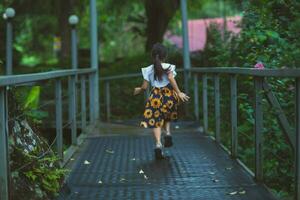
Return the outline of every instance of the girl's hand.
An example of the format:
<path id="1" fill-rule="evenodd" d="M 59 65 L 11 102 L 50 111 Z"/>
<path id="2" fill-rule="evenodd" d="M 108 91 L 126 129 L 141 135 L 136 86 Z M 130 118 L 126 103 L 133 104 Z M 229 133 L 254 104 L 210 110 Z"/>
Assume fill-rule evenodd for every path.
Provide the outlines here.
<path id="1" fill-rule="evenodd" d="M 133 95 L 137 95 L 141 93 L 142 92 L 142 88 L 140 87 L 138 87 L 134 89 Z"/>
<path id="2" fill-rule="evenodd" d="M 180 92 L 178 95 L 181 101 L 184 102 L 186 102 L 191 98 L 185 94 L 186 93 Z"/>

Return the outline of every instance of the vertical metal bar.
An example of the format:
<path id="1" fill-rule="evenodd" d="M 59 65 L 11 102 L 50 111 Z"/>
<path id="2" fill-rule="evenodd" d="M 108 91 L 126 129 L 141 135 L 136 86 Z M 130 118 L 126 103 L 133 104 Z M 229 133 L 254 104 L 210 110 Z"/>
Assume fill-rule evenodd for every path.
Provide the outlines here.
<path id="1" fill-rule="evenodd" d="M 12 75 L 13 71 L 12 73 L 13 56 L 13 45 L 12 47 L 13 39 L 13 28 L 12 23 L 10 18 L 8 18 L 7 21 L 7 28 L 6 45 L 6 75 Z"/>
<path id="2" fill-rule="evenodd" d="M 92 76 L 90 80 L 91 81 L 90 86 L 91 86 L 90 93 L 93 89 L 92 93 L 94 94 L 90 94 L 92 103 L 90 105 L 92 115 L 93 113 L 92 121 L 99 119 L 100 110 L 99 97 L 99 79 L 98 60 L 98 56 L 99 58 L 98 51 L 98 34 L 97 13 L 97 7 L 96 0 L 90 0 L 90 25 L 91 35 L 90 33 L 91 41 L 91 68 L 95 69 L 98 71 L 94 74 L 90 76 Z"/>
<path id="3" fill-rule="evenodd" d="M 215 105 L 215 134 L 216 142 L 219 143 L 220 143 L 220 122 L 221 118 L 220 109 L 220 79 L 218 74 L 214 76 L 214 87 Z"/>
<path id="4" fill-rule="evenodd" d="M 95 91 L 94 82 L 94 76 L 93 74 L 89 74 L 89 118 L 90 118 L 89 120 L 92 125 L 95 121 L 95 96 L 94 89 Z"/>
<path id="5" fill-rule="evenodd" d="M 191 66 L 190 61 L 189 47 L 188 28 L 188 17 L 187 4 L 186 0 L 182 0 L 180 1 L 181 5 L 182 23 L 182 27 L 183 43 L 183 51 L 184 69 L 184 89 L 188 94 L 188 86 L 189 70 Z"/>
<path id="6" fill-rule="evenodd" d="M 203 94 L 202 96 L 203 100 L 203 117 L 204 133 L 207 134 L 208 132 L 208 102 L 207 85 L 207 74 L 205 74 L 202 76 L 203 92 L 202 90 Z"/>
<path id="7" fill-rule="evenodd" d="M 71 130 L 71 137 L 72 143 L 73 145 L 77 145 L 77 132 L 76 115 L 76 87 L 75 76 L 71 76 L 69 79 L 69 118 Z"/>
<path id="8" fill-rule="evenodd" d="M 199 120 L 199 93 L 198 80 L 198 76 L 196 73 L 194 76 L 194 105 L 195 117 L 198 122 Z"/>
<path id="9" fill-rule="evenodd" d="M 296 154 L 295 152 L 296 158 L 295 164 L 296 168 L 295 187 L 295 199 L 299 200 L 300 198 L 300 78 L 297 78 L 296 81 Z"/>
<path id="10" fill-rule="evenodd" d="M 55 81 L 55 96 L 56 114 L 56 126 L 57 148 L 58 156 L 62 161 L 63 159 L 63 130 L 62 126 L 63 121 L 62 112 L 62 86 L 60 78 Z"/>
<path id="11" fill-rule="evenodd" d="M 78 57 L 77 40 L 77 35 L 76 26 L 74 25 L 72 26 L 71 35 L 71 53 L 72 57 L 71 55 L 72 63 L 72 69 L 78 69 Z"/>
<path id="12" fill-rule="evenodd" d="M 258 182 L 263 180 L 263 170 L 262 166 L 263 162 L 262 145 L 263 124 L 263 115 L 262 102 L 263 82 L 263 78 L 259 77 L 255 77 L 254 83 L 255 85 L 255 178 Z"/>
<path id="13" fill-rule="evenodd" d="M 0 199 L 7 200 L 9 199 L 9 171 L 8 150 L 8 134 L 6 125 L 7 123 L 6 114 L 6 105 L 5 101 L 6 97 L 6 93 L 5 88 L 1 87 L 0 90 Z"/>
<path id="14" fill-rule="evenodd" d="M 237 76 L 235 75 L 231 75 L 230 80 L 231 100 L 230 98 L 231 104 L 231 135 L 232 133 L 231 140 L 231 154 L 232 158 L 236 158 L 237 156 L 238 143 L 237 128 Z"/>
<path id="15" fill-rule="evenodd" d="M 110 103 L 110 85 L 109 81 L 106 81 L 105 84 L 105 88 L 106 104 L 107 120 L 108 121 L 109 121 L 111 116 Z"/>
<path id="16" fill-rule="evenodd" d="M 85 130 L 86 128 L 86 120 L 87 116 L 86 109 L 86 82 L 85 75 L 82 75 L 80 81 L 81 79 L 81 125 L 82 130 Z"/>

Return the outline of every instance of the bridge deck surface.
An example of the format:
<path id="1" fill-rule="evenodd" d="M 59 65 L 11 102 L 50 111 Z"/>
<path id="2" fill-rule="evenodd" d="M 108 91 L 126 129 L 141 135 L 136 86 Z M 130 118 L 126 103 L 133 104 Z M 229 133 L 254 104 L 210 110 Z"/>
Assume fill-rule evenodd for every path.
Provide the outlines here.
<path id="1" fill-rule="evenodd" d="M 108 124 L 103 124 L 99 128 L 94 130 L 93 134 L 88 136 L 82 147 L 77 153 L 70 163 L 71 172 L 67 181 L 69 192 L 62 192 L 59 199 L 86 200 L 124 200 L 144 200 L 148 199 L 175 200 L 179 199 L 212 200 L 229 200 L 233 199 L 256 200 L 268 200 L 274 199 L 264 187 L 255 183 L 252 178 L 237 162 L 233 160 L 212 140 L 208 137 L 202 134 L 193 126 L 182 125 L 173 133 L 174 147 L 165 150 L 168 159 L 156 161 L 153 156 L 153 141 L 150 130 L 134 128 L 132 126 L 116 124 L 112 125 Z"/>

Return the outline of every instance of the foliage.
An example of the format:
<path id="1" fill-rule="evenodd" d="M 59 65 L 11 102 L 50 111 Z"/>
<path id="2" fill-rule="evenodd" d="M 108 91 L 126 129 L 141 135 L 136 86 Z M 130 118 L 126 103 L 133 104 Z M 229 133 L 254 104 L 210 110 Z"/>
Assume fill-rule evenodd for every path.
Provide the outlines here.
<path id="1" fill-rule="evenodd" d="M 274 0 L 272 1 L 248 1 L 244 4 L 245 8 L 243 19 L 241 25 L 242 31 L 238 37 L 226 32 L 226 40 L 222 39 L 222 35 L 216 26 L 212 26 L 208 31 L 209 35 L 207 45 L 204 51 L 198 54 L 196 62 L 199 66 L 214 67 L 226 67 L 230 66 L 247 67 L 251 68 L 259 61 L 263 62 L 266 68 L 295 68 L 299 66 L 299 43 L 299 33 L 295 27 L 299 27 L 300 17 L 299 7 L 300 5 L 298 1 L 288 1 Z M 263 168 L 265 180 L 268 186 L 275 190 L 280 198 L 286 198 L 291 197 L 294 191 L 293 181 L 294 173 L 294 164 L 293 151 L 284 134 L 277 119 L 277 110 L 269 105 L 265 98 L 263 105 L 264 111 L 264 127 L 263 140 L 269 142 L 264 142 L 263 150 L 264 156 L 264 163 Z M 239 83 L 238 110 L 239 155 L 241 160 L 254 171 L 254 151 L 255 139 L 253 135 L 254 119 L 254 105 L 255 99 L 253 83 L 253 79 L 244 77 L 239 78 Z M 294 111 L 294 90 L 294 80 L 288 79 L 266 79 L 271 86 L 273 91 L 285 113 L 291 126 L 295 127 L 294 120 L 295 116 Z M 222 107 L 222 115 L 227 115 L 230 111 L 230 94 L 229 89 L 222 89 L 222 104 L 228 106 Z M 230 124 L 223 121 L 222 126 L 223 142 L 230 148 Z M 228 78 L 220 85 L 228 84 Z M 210 109 L 214 109 L 212 104 Z M 215 127 L 211 127 L 212 132 Z M 231 117 L 225 116 L 221 118 Z"/>

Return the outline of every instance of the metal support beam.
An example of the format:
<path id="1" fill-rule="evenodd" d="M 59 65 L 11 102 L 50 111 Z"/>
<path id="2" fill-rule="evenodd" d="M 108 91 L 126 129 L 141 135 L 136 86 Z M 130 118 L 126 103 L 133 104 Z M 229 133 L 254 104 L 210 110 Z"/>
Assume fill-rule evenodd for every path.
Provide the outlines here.
<path id="1" fill-rule="evenodd" d="M 79 20 L 77 16 L 75 15 L 73 15 L 69 17 L 69 23 L 71 26 L 71 53 L 72 69 L 78 69 L 78 53 L 77 42 L 78 42 L 77 38 L 77 34 L 76 25 L 77 25 Z"/>
<path id="2" fill-rule="evenodd" d="M 203 89 L 202 91 L 203 95 L 202 93 L 203 103 L 202 101 L 203 105 L 203 119 L 204 133 L 207 134 L 208 132 L 208 102 L 207 85 L 207 74 L 204 74 L 202 77 L 202 81 Z"/>
<path id="3" fill-rule="evenodd" d="M 77 132 L 76 115 L 76 87 L 75 76 L 71 76 L 69 79 L 69 119 L 71 130 L 71 137 L 72 143 L 73 145 L 77 145 Z"/>
<path id="4" fill-rule="evenodd" d="M 106 113 L 107 121 L 109 121 L 111 116 L 110 103 L 110 85 L 109 81 L 106 81 L 105 84 L 105 89 L 106 105 Z"/>
<path id="5" fill-rule="evenodd" d="M 214 88 L 215 106 L 215 138 L 217 143 L 220 143 L 220 122 L 221 118 L 220 113 L 220 78 L 218 74 L 214 76 Z"/>
<path id="6" fill-rule="evenodd" d="M 0 199 L 3 200 L 8 200 L 9 198 L 9 170 L 8 151 L 8 134 L 7 130 L 6 107 L 6 92 L 4 87 L 1 87 L 0 90 Z"/>
<path id="7" fill-rule="evenodd" d="M 183 45 L 183 51 L 184 69 L 184 89 L 187 94 L 188 92 L 188 80 L 190 75 L 188 71 L 190 69 L 191 65 L 190 60 L 189 47 L 188 28 L 188 17 L 187 4 L 186 0 L 180 0 L 181 7 L 182 21 L 182 27 Z"/>
<path id="8" fill-rule="evenodd" d="M 263 78 L 261 77 L 255 77 L 254 83 L 255 85 L 255 180 L 259 182 L 263 180 L 263 151 L 262 147 L 263 141 L 262 142 L 263 128 L 263 114 L 262 103 L 263 83 Z"/>
<path id="9" fill-rule="evenodd" d="M 95 74 L 91 75 L 90 82 L 90 111 L 92 114 L 91 121 L 93 122 L 98 119 L 99 119 L 100 112 L 99 99 L 99 80 L 98 59 L 98 40 L 97 11 L 97 7 L 96 0 L 90 0 L 90 25 L 91 35 L 90 33 L 91 41 L 91 68 L 98 70 Z"/>
<path id="10" fill-rule="evenodd" d="M 231 101 L 231 135 L 232 133 L 231 140 L 232 138 L 231 145 L 231 154 L 232 158 L 236 158 L 238 153 L 238 144 L 237 125 L 237 76 L 235 75 L 231 75 L 230 79 Z"/>
<path id="11" fill-rule="evenodd" d="M 12 75 L 13 73 L 13 68 L 12 70 L 13 64 L 13 30 L 12 19 L 15 15 L 15 10 L 12 8 L 7 8 L 5 12 L 5 17 L 7 21 L 6 26 L 6 75 Z"/>
<path id="12" fill-rule="evenodd" d="M 55 84 L 55 97 L 56 115 L 56 140 L 58 157 L 63 161 L 63 130 L 62 126 L 63 122 L 62 111 L 62 84 L 60 79 L 56 79 Z"/>
<path id="13" fill-rule="evenodd" d="M 81 127 L 83 131 L 83 133 L 86 128 L 87 122 L 86 124 L 87 119 L 85 118 L 87 118 L 86 105 L 86 80 L 85 75 L 83 75 L 80 77 L 81 89 Z"/>
<path id="14" fill-rule="evenodd" d="M 198 76 L 196 73 L 194 76 L 194 112 L 196 120 L 199 121 L 199 93 L 198 80 Z"/>
<path id="15" fill-rule="evenodd" d="M 296 136 L 294 133 L 294 131 L 290 125 L 290 124 L 287 118 L 282 109 L 278 100 L 272 91 L 271 87 L 270 86 L 266 80 L 264 78 L 263 84 L 263 88 L 266 93 L 265 95 L 269 103 L 275 111 L 276 112 L 276 116 L 279 122 L 279 124 L 284 133 L 286 139 L 291 145 L 293 149 L 294 151 L 295 149 L 295 140 Z"/>
<path id="16" fill-rule="evenodd" d="M 295 165 L 296 167 L 295 172 L 296 170 L 295 185 L 295 198 L 296 200 L 300 200 L 300 78 L 297 78 L 296 81 L 296 124 L 296 154 L 295 152 L 296 158 Z"/>

